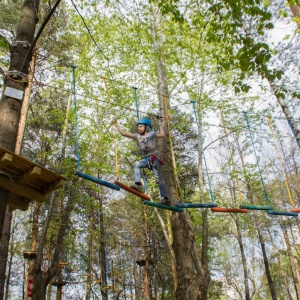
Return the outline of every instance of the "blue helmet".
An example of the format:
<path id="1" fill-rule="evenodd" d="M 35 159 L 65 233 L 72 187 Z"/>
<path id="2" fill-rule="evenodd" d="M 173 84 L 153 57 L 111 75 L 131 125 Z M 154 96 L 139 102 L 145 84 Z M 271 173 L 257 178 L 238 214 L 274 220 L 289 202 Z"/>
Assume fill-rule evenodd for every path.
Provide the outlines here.
<path id="1" fill-rule="evenodd" d="M 148 127 L 152 128 L 152 124 L 150 120 L 146 118 L 142 118 L 137 122 L 137 126 L 140 124 L 147 126 L 150 126 Z"/>

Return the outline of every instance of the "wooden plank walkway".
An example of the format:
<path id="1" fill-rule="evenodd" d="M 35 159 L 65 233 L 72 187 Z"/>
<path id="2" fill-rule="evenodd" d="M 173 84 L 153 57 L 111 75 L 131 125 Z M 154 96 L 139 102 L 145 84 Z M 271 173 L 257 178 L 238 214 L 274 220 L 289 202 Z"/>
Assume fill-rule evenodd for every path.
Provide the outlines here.
<path id="1" fill-rule="evenodd" d="M 29 202 L 34 200 L 40 202 L 44 201 L 46 195 L 62 187 L 66 179 L 63 177 L 45 168 L 40 166 L 25 158 L 12 152 L 0 147 L 0 187 L 11 192 L 8 201 L 8 203 L 12 209 L 19 209 L 24 210 L 28 209 Z"/>

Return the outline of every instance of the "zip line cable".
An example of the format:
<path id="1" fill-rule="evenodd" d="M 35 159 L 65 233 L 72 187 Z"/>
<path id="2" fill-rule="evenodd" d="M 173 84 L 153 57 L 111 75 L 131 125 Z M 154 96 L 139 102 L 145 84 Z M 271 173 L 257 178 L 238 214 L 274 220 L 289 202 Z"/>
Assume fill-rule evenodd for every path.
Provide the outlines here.
<path id="1" fill-rule="evenodd" d="M 105 55 L 103 51 L 98 45 L 90 31 L 90 30 L 85 21 L 85 20 L 79 11 L 76 5 L 73 1 L 74 0 L 71 0 L 71 2 L 82 20 L 86 29 L 87 29 L 89 35 L 94 43 L 96 47 L 105 59 L 106 60 L 107 60 L 109 66 L 109 60 L 106 55 Z"/>

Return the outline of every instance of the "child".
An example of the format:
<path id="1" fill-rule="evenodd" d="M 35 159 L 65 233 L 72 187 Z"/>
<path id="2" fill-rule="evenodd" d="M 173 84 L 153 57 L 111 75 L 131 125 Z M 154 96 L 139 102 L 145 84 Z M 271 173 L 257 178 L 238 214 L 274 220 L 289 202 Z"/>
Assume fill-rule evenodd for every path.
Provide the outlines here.
<path id="1" fill-rule="evenodd" d="M 155 138 L 162 138 L 166 136 L 162 127 L 163 123 L 159 121 L 159 132 L 151 131 L 152 127 L 152 124 L 150 120 L 146 118 L 141 118 L 137 123 L 137 134 L 127 133 L 120 129 L 117 123 L 116 118 L 114 121 L 119 132 L 123 136 L 133 139 L 137 141 L 141 150 L 143 154 L 144 158 L 138 161 L 134 165 L 134 174 L 135 182 L 130 187 L 140 192 L 143 192 L 141 181 L 141 168 L 147 168 L 152 170 L 155 180 L 158 185 L 160 192 L 161 199 L 159 203 L 166 205 L 170 205 L 170 202 L 165 184 L 162 177 L 161 165 L 163 162 L 160 156 L 160 152 L 156 148 L 155 142 Z"/>

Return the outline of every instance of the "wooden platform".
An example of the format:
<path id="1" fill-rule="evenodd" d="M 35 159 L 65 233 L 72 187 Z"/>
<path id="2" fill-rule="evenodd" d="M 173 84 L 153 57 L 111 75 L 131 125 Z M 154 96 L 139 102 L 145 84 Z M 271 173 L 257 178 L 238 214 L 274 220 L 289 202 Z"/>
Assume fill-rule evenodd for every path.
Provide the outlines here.
<path id="1" fill-rule="evenodd" d="M 63 177 L 51 171 L 32 162 L 21 156 L 0 147 L 0 188 L 10 191 L 10 195 L 8 201 L 9 206 L 14 209 L 19 209 L 24 210 L 28 209 L 29 202 L 34 200 L 40 202 L 44 201 L 46 195 L 59 188 L 62 187 L 66 179 Z"/>

